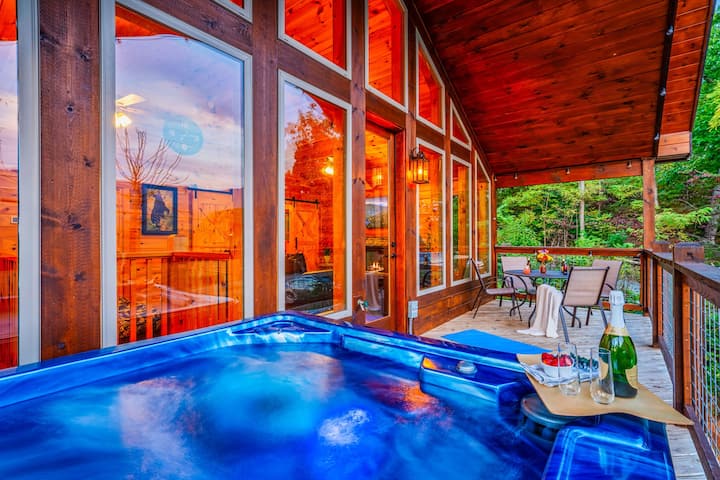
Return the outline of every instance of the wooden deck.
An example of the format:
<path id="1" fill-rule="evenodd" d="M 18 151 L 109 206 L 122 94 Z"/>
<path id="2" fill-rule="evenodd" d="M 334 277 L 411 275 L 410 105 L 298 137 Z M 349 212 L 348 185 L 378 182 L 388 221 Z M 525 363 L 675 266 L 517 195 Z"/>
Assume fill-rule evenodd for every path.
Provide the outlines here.
<path id="1" fill-rule="evenodd" d="M 473 320 L 473 312 L 469 312 L 423 334 L 424 337 L 440 338 L 448 334 L 468 329 L 474 329 L 533 345 L 551 349 L 556 347 L 558 339 L 543 337 L 536 337 L 518 333 L 517 330 L 527 328 L 527 321 L 530 311 L 527 307 L 522 307 L 521 311 L 524 321 L 520 321 L 517 315 L 508 316 L 509 302 L 505 301 L 500 308 L 496 300 L 481 307 L 476 318 Z M 659 349 L 651 347 L 651 326 L 650 319 L 636 314 L 626 314 L 626 323 L 638 351 L 639 363 L 638 368 L 640 382 L 666 402 L 672 403 L 672 387 L 669 375 Z M 669 425 L 667 429 L 677 479 L 702 479 L 706 478 L 690 433 L 687 428 Z M 597 312 L 592 315 L 588 326 L 570 328 L 570 339 L 577 344 L 580 354 L 587 355 L 591 346 L 597 346 L 603 330 L 603 321 Z M 584 318 L 584 311 L 580 317 Z"/>

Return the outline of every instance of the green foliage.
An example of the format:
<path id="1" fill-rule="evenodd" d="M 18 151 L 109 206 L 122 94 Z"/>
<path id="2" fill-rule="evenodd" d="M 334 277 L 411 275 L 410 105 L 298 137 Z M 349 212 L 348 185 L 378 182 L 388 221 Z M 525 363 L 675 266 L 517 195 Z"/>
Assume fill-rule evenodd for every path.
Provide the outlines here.
<path id="1" fill-rule="evenodd" d="M 502 189 L 498 191 L 498 242 L 502 244 L 595 247 L 607 246 L 620 247 L 632 247 L 642 243 L 642 212 L 641 179 L 633 178 L 616 179 L 585 182 L 585 190 L 581 192 L 578 182 Z M 585 232 L 580 232 L 579 211 L 581 200 L 585 201 Z"/>
<path id="2" fill-rule="evenodd" d="M 704 207 L 685 213 L 680 212 L 669 209 L 664 209 L 656 213 L 656 236 L 658 240 L 666 240 L 671 242 L 694 241 L 699 239 L 691 234 L 694 228 L 706 224 L 712 209 L 709 207 Z"/>

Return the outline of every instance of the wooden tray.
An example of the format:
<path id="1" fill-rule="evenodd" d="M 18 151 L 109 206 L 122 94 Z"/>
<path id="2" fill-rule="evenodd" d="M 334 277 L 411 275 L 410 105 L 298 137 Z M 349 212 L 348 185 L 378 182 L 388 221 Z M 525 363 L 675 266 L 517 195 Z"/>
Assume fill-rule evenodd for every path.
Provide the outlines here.
<path id="1" fill-rule="evenodd" d="M 678 425 L 693 425 L 693 422 L 651 392 L 644 385 L 639 385 L 638 395 L 632 399 L 616 397 L 614 401 L 608 405 L 598 404 L 592 400 L 589 390 L 589 382 L 582 382 L 580 395 L 574 396 L 564 396 L 557 387 L 548 387 L 536 381 L 531 375 L 527 374 L 541 400 L 550 412 L 556 415 L 569 416 L 590 416 L 611 413 L 624 413 L 659 422 Z M 540 363 L 540 354 L 517 354 L 518 361 L 531 365 Z"/>

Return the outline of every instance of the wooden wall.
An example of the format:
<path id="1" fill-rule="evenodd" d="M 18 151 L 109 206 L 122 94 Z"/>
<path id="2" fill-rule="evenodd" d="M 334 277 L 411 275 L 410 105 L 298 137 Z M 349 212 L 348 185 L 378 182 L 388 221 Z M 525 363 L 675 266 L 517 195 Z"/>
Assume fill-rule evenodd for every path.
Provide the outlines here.
<path id="1" fill-rule="evenodd" d="M 255 263 L 244 267 L 254 269 L 254 313 L 263 314 L 277 310 L 277 240 L 278 70 L 282 70 L 352 104 L 351 130 L 352 237 L 348 240 L 353 270 L 351 286 L 353 301 L 364 296 L 364 234 L 365 123 L 367 118 L 396 133 L 395 184 L 399 227 L 395 233 L 396 244 L 395 323 L 382 326 L 406 331 L 407 300 L 418 298 L 415 289 L 417 272 L 415 187 L 406 176 L 408 153 L 419 137 L 445 149 L 447 192 L 451 181 L 451 152 L 458 149 L 448 138 L 415 121 L 415 29 L 416 13 L 409 11 L 408 56 L 409 108 L 406 113 L 365 90 L 364 34 L 360 20 L 364 15 L 364 0 L 351 0 L 351 78 L 346 78 L 278 39 L 276 0 L 253 1 L 253 22 L 248 22 L 215 3 L 207 0 L 149 0 L 145 2 L 252 55 L 253 98 L 245 104 L 252 109 L 254 242 Z M 40 0 L 40 42 L 42 214 L 42 300 L 42 359 L 100 347 L 101 278 L 102 270 L 100 255 L 101 111 L 99 0 Z M 466 310 L 473 300 L 476 281 L 420 297 L 420 318 L 415 321 L 415 333 L 421 333 Z M 451 204 L 446 195 L 447 245 L 450 246 Z M 451 258 L 446 253 L 446 284 L 450 286 Z M 445 102 L 446 125 L 450 125 L 450 95 Z M 461 155 L 474 165 L 472 151 Z M 363 322 L 361 313 L 353 320 Z"/>

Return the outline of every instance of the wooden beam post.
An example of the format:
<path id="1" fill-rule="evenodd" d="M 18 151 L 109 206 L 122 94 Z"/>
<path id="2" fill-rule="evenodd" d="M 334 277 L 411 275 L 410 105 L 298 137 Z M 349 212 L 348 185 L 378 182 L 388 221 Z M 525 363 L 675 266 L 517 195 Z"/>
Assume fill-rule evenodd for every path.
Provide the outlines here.
<path id="1" fill-rule="evenodd" d="M 643 247 L 648 250 L 652 249 L 653 242 L 655 241 L 655 216 L 656 194 L 655 167 L 655 160 L 652 158 L 643 158 L 642 163 L 643 193 Z"/>
<path id="2" fill-rule="evenodd" d="M 276 66 L 278 54 L 276 43 L 266 40 L 270 38 L 277 38 L 277 2 L 263 1 L 254 3 L 253 41 L 253 83 L 264 88 L 253 88 L 253 96 L 248 103 L 253 107 L 253 176 L 252 180 L 254 217 L 263 221 L 254 221 L 254 250 L 257 258 L 263 259 L 245 267 L 254 269 L 254 315 L 270 313 L 277 310 L 278 302 L 277 288 L 278 280 L 278 251 L 277 228 L 278 209 L 285 207 L 277 204 L 278 192 L 278 137 L 278 78 Z"/>
<path id="3" fill-rule="evenodd" d="M 41 0 L 39 5 L 40 116 L 41 120 L 41 297 L 41 356 L 42 360 L 98 348 L 102 345 L 99 313 L 101 309 L 100 202 L 101 168 L 100 61 L 99 2 L 95 0 Z"/>
<path id="4" fill-rule="evenodd" d="M 673 249 L 673 299 L 674 341 L 674 363 L 673 367 L 674 381 L 673 385 L 674 391 L 673 406 L 679 411 L 684 411 L 685 404 L 691 399 L 690 344 L 690 290 L 682 274 L 677 267 L 677 263 L 685 263 L 689 262 L 700 263 L 704 262 L 704 247 L 699 243 L 677 243 Z"/>

